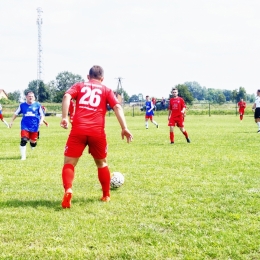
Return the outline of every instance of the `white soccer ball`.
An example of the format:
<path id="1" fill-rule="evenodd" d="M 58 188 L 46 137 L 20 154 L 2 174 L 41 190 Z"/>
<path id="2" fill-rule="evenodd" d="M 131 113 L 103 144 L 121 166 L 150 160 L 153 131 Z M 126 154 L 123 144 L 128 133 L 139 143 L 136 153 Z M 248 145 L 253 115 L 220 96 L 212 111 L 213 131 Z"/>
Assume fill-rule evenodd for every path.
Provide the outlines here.
<path id="1" fill-rule="evenodd" d="M 124 184 L 124 177 L 122 173 L 118 172 L 113 172 L 111 176 L 110 185 L 111 188 L 118 188 Z"/>

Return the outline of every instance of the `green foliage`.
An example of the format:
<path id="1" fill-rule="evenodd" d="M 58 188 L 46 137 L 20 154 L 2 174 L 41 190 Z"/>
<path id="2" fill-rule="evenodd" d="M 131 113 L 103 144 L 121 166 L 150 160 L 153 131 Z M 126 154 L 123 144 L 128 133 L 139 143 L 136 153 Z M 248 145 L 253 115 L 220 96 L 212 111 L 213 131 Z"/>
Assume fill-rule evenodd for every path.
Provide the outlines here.
<path id="1" fill-rule="evenodd" d="M 169 145 L 169 128 L 167 124 L 167 114 L 153 118 L 161 125 L 159 129 L 150 123 L 147 131 L 144 125 L 144 117 L 127 117 L 128 125 L 134 135 L 134 143 L 128 144 L 121 140 L 120 127 L 114 115 L 107 117 L 108 159 L 110 170 L 123 172 L 125 179 L 125 184 L 117 190 L 111 191 L 111 203 L 100 203 L 101 191 L 94 162 L 86 149 L 76 168 L 76 174 L 73 187 L 74 192 L 71 210 L 62 210 L 60 205 L 63 194 L 61 179 L 61 170 L 63 163 L 63 150 L 69 131 L 59 128 L 60 117 L 47 117 L 50 127 L 40 127 L 41 136 L 36 149 L 32 152 L 27 143 L 27 161 L 19 161 L 20 124 L 18 117 L 11 130 L 0 124 L 2 136 L 1 143 L 0 178 L 1 187 L 0 206 L 1 219 L 0 224 L 0 259 L 86 259 L 91 260 L 136 259 L 259 259 L 260 190 L 258 142 L 257 128 L 252 116 L 246 116 L 240 125 L 238 116 L 186 116 L 185 127 L 191 137 L 191 143 L 187 144 L 184 137 L 176 127 L 175 132 L 175 145 Z"/>
<path id="2" fill-rule="evenodd" d="M 1 98 L 0 100 L 0 104 L 5 105 L 9 104 L 13 104 L 17 102 L 10 99 Z"/>
<path id="3" fill-rule="evenodd" d="M 18 90 L 16 90 L 16 91 L 8 93 L 8 99 L 11 101 L 15 102 L 19 102 L 21 98 L 21 92 Z"/>
<path id="4" fill-rule="evenodd" d="M 221 94 L 218 94 L 217 99 L 217 103 L 220 104 L 224 104 L 226 102 L 226 98 L 224 94 L 223 93 L 219 93 Z"/>
<path id="5" fill-rule="evenodd" d="M 235 89 L 232 93 L 232 101 L 237 103 L 238 102 L 239 102 L 241 98 L 245 100 L 245 102 L 247 97 L 245 88 L 241 87 L 240 86 L 239 90 Z"/>
<path id="6" fill-rule="evenodd" d="M 117 94 L 122 95 L 123 92 L 124 102 L 129 102 L 129 96 L 127 92 L 122 88 L 123 89 L 119 89 L 117 93 Z M 114 92 L 116 92 L 115 90 Z"/>
<path id="7" fill-rule="evenodd" d="M 62 101 L 62 98 L 66 90 L 68 90 L 71 86 L 77 82 L 84 82 L 84 80 L 80 75 L 71 73 L 72 72 L 65 71 L 60 73 L 59 73 L 56 78 L 56 80 L 54 84 L 55 94 L 53 97 L 53 101 L 57 103 Z"/>
<path id="8" fill-rule="evenodd" d="M 47 86 L 45 86 L 44 82 L 42 80 L 38 81 L 39 80 L 34 80 L 30 82 L 27 89 L 24 90 L 24 95 L 25 95 L 30 91 L 32 91 L 35 95 L 35 96 L 39 102 L 45 102 L 50 101 L 50 92 Z"/>
<path id="9" fill-rule="evenodd" d="M 184 99 L 186 104 L 192 104 L 192 103 L 194 99 L 192 95 L 189 91 L 187 86 L 185 85 L 179 85 L 181 84 L 177 85 L 174 87 L 178 89 L 178 95 Z"/>

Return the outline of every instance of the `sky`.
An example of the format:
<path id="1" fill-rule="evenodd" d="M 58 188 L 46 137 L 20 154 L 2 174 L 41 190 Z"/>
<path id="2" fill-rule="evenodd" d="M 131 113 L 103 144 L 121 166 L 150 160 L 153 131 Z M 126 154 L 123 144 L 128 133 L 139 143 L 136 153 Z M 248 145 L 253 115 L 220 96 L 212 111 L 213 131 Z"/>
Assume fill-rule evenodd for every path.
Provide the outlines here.
<path id="1" fill-rule="evenodd" d="M 197 82 L 201 87 L 232 90 L 244 87 L 248 94 L 254 94 L 259 87 L 260 41 L 260 0 L 50 0 L 0 0 L 0 89 L 4 89 L 7 93 L 26 89 L 30 81 L 37 79 L 38 30 L 37 23 L 37 8 L 42 7 L 42 59 L 43 71 L 42 78 L 45 84 L 55 79 L 60 72 L 67 71 L 79 75 L 86 79 L 89 69 L 94 65 L 99 65 L 103 67 L 105 72 L 104 84 L 114 90 L 117 90 L 118 78 L 122 78 L 122 86 L 129 96 L 141 94 L 157 98 L 168 97 L 172 87 L 187 82 Z"/>

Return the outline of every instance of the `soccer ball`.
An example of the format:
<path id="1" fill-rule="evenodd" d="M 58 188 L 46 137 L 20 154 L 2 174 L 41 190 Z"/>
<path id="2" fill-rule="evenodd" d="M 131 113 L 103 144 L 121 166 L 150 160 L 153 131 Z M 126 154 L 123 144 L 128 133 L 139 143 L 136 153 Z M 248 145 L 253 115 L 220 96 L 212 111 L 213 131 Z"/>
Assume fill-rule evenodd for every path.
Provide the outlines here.
<path id="1" fill-rule="evenodd" d="M 114 188 L 118 188 L 124 184 L 124 177 L 122 173 L 118 172 L 113 172 L 111 176 L 110 185 L 110 187 L 114 189 Z"/>

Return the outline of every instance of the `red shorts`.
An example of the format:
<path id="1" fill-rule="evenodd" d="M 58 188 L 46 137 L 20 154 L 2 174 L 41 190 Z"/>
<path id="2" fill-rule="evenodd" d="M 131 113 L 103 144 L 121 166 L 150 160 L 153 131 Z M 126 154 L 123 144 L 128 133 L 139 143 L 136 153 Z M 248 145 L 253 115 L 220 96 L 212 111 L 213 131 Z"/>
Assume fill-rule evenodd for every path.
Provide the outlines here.
<path id="1" fill-rule="evenodd" d="M 106 158 L 107 154 L 107 144 L 106 137 L 98 137 L 74 134 L 70 133 L 65 147 L 64 154 L 65 156 L 70 157 L 76 158 L 80 157 L 83 153 L 83 152 L 87 145 L 89 147 L 88 151 L 92 156 L 93 158 L 98 159 L 102 159 Z"/>
<path id="2" fill-rule="evenodd" d="M 150 115 L 145 115 L 145 119 L 151 119 L 149 120 L 153 121 L 153 116 L 152 115 L 148 116 Z"/>
<path id="3" fill-rule="evenodd" d="M 171 118 L 169 119 L 168 126 L 171 126 L 184 127 L 184 119 L 182 115 L 181 117 L 177 117 Z"/>
<path id="4" fill-rule="evenodd" d="M 4 115 L 0 114 L 0 120 L 3 120 L 3 116 Z"/>
<path id="5" fill-rule="evenodd" d="M 27 137 L 26 138 L 28 139 L 36 142 L 38 137 L 38 132 L 30 132 L 25 130 L 21 130 L 21 138 Z"/>
<path id="6" fill-rule="evenodd" d="M 244 115 L 244 109 L 239 109 L 239 114 Z"/>

